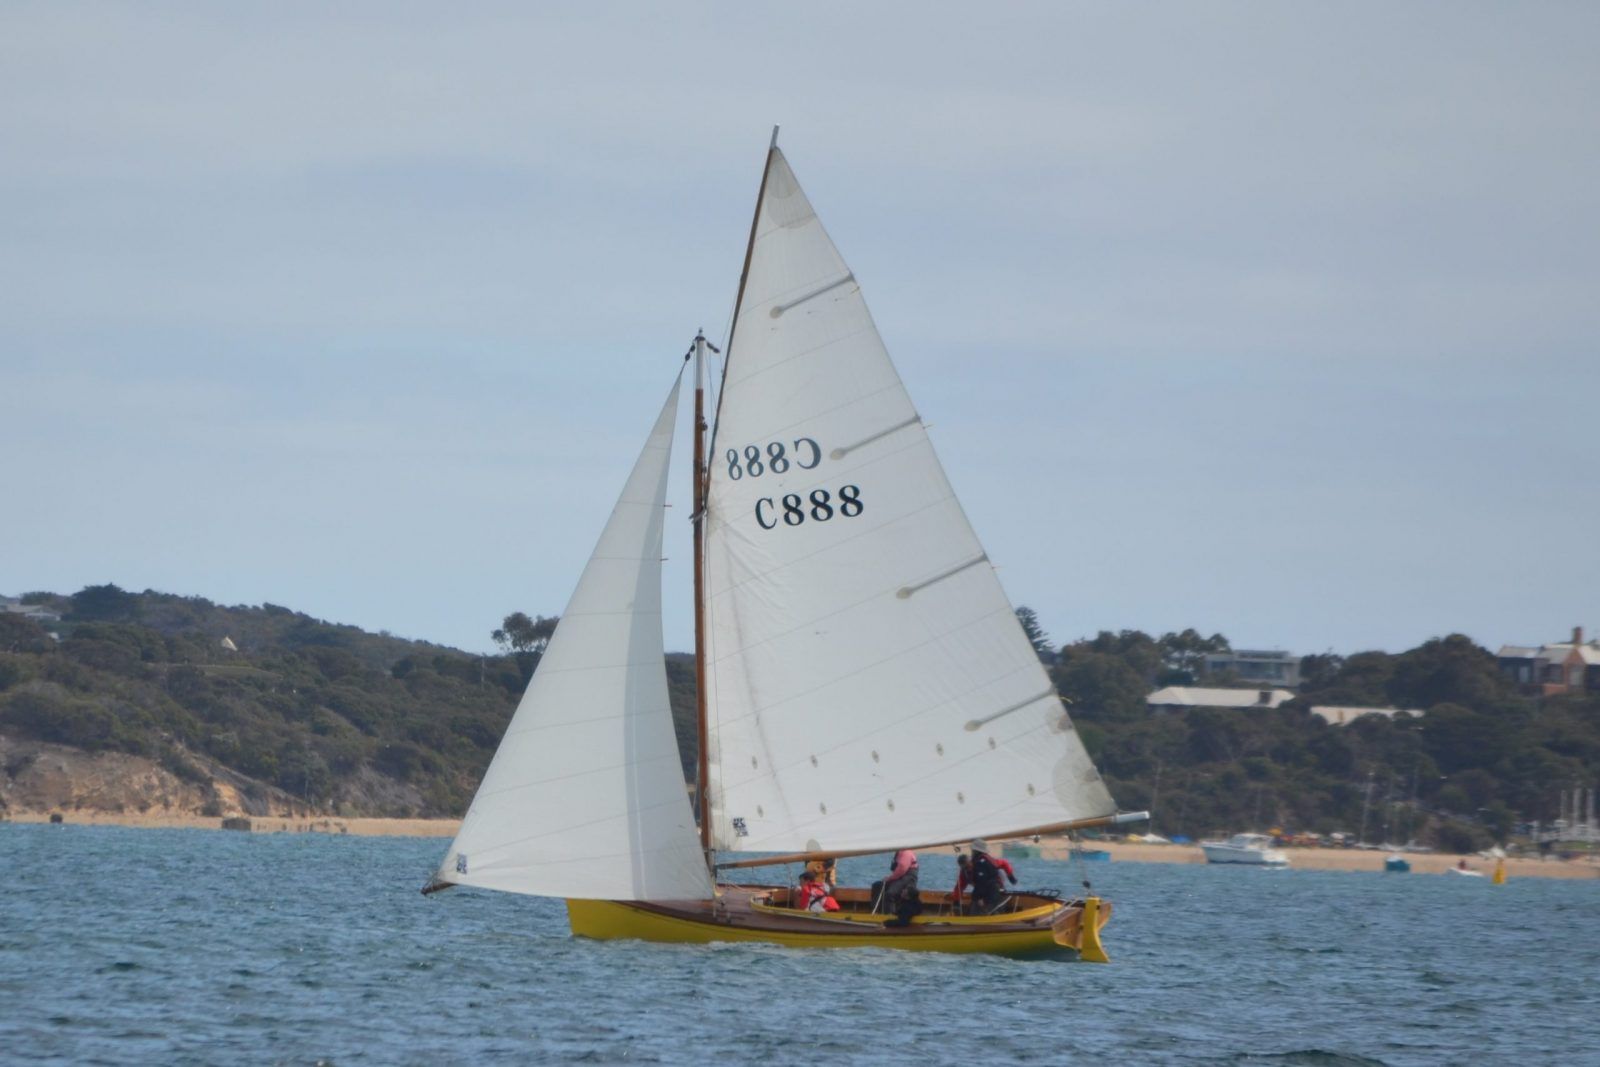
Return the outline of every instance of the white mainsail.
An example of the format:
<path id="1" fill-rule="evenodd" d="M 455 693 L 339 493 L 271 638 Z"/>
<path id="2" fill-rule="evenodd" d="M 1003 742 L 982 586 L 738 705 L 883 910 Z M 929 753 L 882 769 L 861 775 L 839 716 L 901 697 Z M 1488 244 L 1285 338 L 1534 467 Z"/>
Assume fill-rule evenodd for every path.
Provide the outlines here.
<path id="1" fill-rule="evenodd" d="M 678 394 L 676 382 L 438 873 L 439 881 L 521 893 L 582 899 L 633 900 L 707 899 L 712 887 L 689 804 L 671 718 L 665 672 L 661 615 L 661 556 L 666 487 Z"/>
<path id="2" fill-rule="evenodd" d="M 780 150 L 771 150 L 720 403 L 710 474 L 707 538 L 707 694 L 713 842 L 717 848 L 759 851 L 883 848 L 988 835 L 1115 813 L 1115 805 L 1078 738 L 953 492 L 867 310 L 859 287 L 813 211 Z"/>

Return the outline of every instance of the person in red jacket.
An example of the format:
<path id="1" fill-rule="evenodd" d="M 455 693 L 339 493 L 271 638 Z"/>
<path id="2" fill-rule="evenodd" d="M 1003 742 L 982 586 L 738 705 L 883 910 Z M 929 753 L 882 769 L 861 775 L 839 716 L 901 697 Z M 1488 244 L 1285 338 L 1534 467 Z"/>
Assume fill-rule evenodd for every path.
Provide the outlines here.
<path id="1" fill-rule="evenodd" d="M 837 911 L 841 908 L 832 896 L 827 885 L 816 873 L 808 869 L 801 873 L 795 897 L 795 907 L 801 910 L 812 911 Z"/>
<path id="2" fill-rule="evenodd" d="M 991 855 L 985 840 L 976 840 L 971 843 L 971 860 L 964 856 L 958 862 L 961 871 L 951 897 L 958 910 L 962 905 L 962 897 L 966 888 L 972 888 L 972 900 L 969 910 L 975 914 L 989 914 L 996 910 L 1000 902 L 1002 891 L 1002 874 L 1014 887 L 1018 882 L 1013 866 L 1005 859 Z"/>

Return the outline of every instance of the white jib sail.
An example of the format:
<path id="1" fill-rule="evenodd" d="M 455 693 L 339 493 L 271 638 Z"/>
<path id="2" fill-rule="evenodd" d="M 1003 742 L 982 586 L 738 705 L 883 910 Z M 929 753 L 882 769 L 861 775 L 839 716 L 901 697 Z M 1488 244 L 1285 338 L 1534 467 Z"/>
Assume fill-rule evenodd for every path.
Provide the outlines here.
<path id="1" fill-rule="evenodd" d="M 661 612 L 661 557 L 666 487 L 678 392 L 675 384 L 491 763 L 438 875 L 441 881 L 520 893 L 582 899 L 705 899 L 712 888 L 687 795 L 671 718 L 664 663 Z"/>
<path id="2" fill-rule="evenodd" d="M 707 560 L 709 754 L 714 842 L 721 849 L 771 850 L 884 848 L 985 835 L 1110 814 L 1116 810 L 1019 623 L 948 481 L 867 310 L 859 287 L 825 232 L 780 151 L 770 156 L 747 279 L 730 351 L 711 465 Z"/>

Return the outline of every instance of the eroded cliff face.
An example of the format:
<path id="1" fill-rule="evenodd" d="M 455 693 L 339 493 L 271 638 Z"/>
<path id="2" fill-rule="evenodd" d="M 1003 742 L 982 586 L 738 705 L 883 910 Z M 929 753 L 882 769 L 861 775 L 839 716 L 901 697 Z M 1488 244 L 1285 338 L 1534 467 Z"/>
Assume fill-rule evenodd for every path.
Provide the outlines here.
<path id="1" fill-rule="evenodd" d="M 238 815 L 301 818 L 324 815 L 393 816 L 413 814 L 422 804 L 421 794 L 413 787 L 363 767 L 342 784 L 333 810 L 325 810 L 189 752 L 188 763 L 199 770 L 198 780 L 180 778 L 150 758 L 117 752 L 90 752 L 75 748 L 0 734 L 0 815 L 88 812 L 125 815 L 214 816 Z"/>
<path id="2" fill-rule="evenodd" d="M 247 784 L 211 774 L 206 782 L 184 781 L 148 758 L 117 752 L 89 752 L 65 746 L 0 735 L 0 812 L 33 813 L 88 811 L 124 814 L 207 815 L 303 813 L 308 809 L 265 787 L 251 787 L 249 797 L 240 787 Z"/>
<path id="3" fill-rule="evenodd" d="M 120 812 L 148 812 L 165 814 L 196 813 L 211 798 L 197 785 L 183 782 L 150 760 L 121 753 L 89 753 L 59 745 L 0 737 L 0 806 L 10 812 L 43 812 L 87 809 Z"/>

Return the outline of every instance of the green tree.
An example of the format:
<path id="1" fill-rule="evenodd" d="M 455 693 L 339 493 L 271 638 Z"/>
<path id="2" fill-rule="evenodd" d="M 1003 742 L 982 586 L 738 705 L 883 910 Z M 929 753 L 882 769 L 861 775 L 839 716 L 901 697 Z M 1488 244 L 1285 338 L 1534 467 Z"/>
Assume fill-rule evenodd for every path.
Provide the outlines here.
<path id="1" fill-rule="evenodd" d="M 1228 651 L 1230 647 L 1228 640 L 1219 633 L 1203 638 L 1196 630 L 1189 628 L 1181 632 L 1164 634 L 1157 643 L 1164 669 L 1157 682 L 1167 685 L 1191 685 L 1205 674 L 1205 657 L 1208 653 Z"/>
<path id="2" fill-rule="evenodd" d="M 542 654 L 554 632 L 559 618 L 539 616 L 534 620 L 522 612 L 514 612 L 504 618 L 501 628 L 492 631 L 491 638 L 507 652 Z"/>
<path id="3" fill-rule="evenodd" d="M 35 622 L 17 615 L 8 613 L 0 613 L 0 652 L 23 653 L 44 653 L 50 650 L 53 643 L 47 632 Z"/>
<path id="4" fill-rule="evenodd" d="M 1128 722 L 1145 718 L 1150 714 L 1145 698 L 1149 689 L 1143 679 L 1118 657 L 1075 647 L 1064 654 L 1054 673 L 1058 691 L 1071 703 L 1073 716 L 1101 722 Z"/>
<path id="5" fill-rule="evenodd" d="M 1081 650 L 1115 657 L 1136 674 L 1144 682 L 1153 685 L 1163 666 L 1163 655 L 1156 641 L 1142 631 L 1124 630 L 1119 632 L 1101 631 L 1092 640 L 1072 646 L 1074 650 Z M 1067 649 L 1063 649 L 1061 654 L 1065 656 Z"/>
<path id="6" fill-rule="evenodd" d="M 1446 702 L 1483 708 L 1510 696 L 1507 684 L 1493 656 L 1464 635 L 1453 634 L 1441 639 L 1434 639 L 1395 658 L 1394 669 L 1386 687 L 1389 697 L 1402 706 L 1427 707 Z"/>
<path id="7" fill-rule="evenodd" d="M 1041 662 L 1047 665 L 1054 663 L 1056 659 L 1056 653 L 1034 610 L 1026 606 L 1020 606 L 1014 610 L 1018 620 Z"/>
<path id="8" fill-rule="evenodd" d="M 1330 652 L 1303 656 L 1300 661 L 1301 690 L 1307 692 L 1323 688 L 1330 684 L 1342 669 L 1345 662 L 1344 657 Z"/>
<path id="9" fill-rule="evenodd" d="M 143 608 L 138 595 L 126 592 L 113 583 L 97 586 L 88 586 L 72 596 L 70 618 L 74 621 L 128 621 L 138 618 Z"/>
<path id="10" fill-rule="evenodd" d="M 512 653 L 521 672 L 524 686 L 530 680 L 558 624 L 558 617 L 543 617 L 531 618 L 522 612 L 514 612 L 503 619 L 502 626 L 491 633 L 492 639 L 504 649 Z"/>

